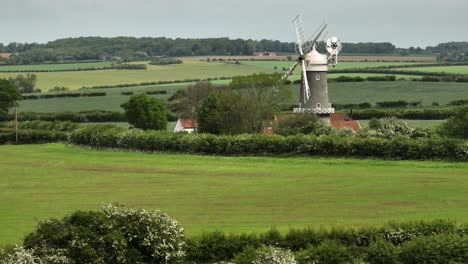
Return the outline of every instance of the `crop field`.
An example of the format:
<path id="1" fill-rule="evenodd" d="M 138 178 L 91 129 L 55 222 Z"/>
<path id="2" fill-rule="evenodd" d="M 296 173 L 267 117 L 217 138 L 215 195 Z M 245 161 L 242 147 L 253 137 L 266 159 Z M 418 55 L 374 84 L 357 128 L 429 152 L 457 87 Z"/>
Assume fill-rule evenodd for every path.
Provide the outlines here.
<path id="1" fill-rule="evenodd" d="M 458 66 L 448 66 L 428 67 L 422 67 L 410 68 L 410 70 L 426 72 L 443 72 L 447 73 L 456 74 L 468 75 L 468 65 L 462 65 Z M 402 69 L 400 70 L 404 70 L 406 69 Z"/>
<path id="2" fill-rule="evenodd" d="M 449 83 L 441 82 L 439 83 L 425 82 L 397 81 L 395 82 L 358 82 L 330 83 L 329 87 L 330 99 L 332 103 L 340 104 L 353 103 L 388 101 L 400 100 L 413 101 L 422 101 L 422 105 L 429 106 L 434 102 L 437 102 L 442 105 L 447 104 L 448 102 L 462 98 L 468 98 L 468 83 Z M 106 92 L 107 96 L 93 97 L 57 98 L 19 101 L 19 110 L 25 112 L 57 112 L 70 111 L 101 110 L 122 111 L 120 104 L 129 99 L 129 95 L 122 95 L 121 93 L 127 91 L 141 92 L 159 90 L 166 90 L 168 94 L 162 95 L 157 95 L 158 98 L 167 98 L 177 90 L 186 87 L 189 83 L 184 84 L 174 84 L 136 87 L 97 89 L 84 90 L 83 92 Z M 293 92 L 289 103 L 293 104 L 297 103 L 299 94 L 299 85 L 290 85 Z M 214 83 L 221 84 L 225 84 L 229 81 L 215 81 Z"/>
<path id="3" fill-rule="evenodd" d="M 418 56 L 420 55 L 402 56 L 392 54 L 384 55 L 360 54 L 340 54 L 340 61 L 353 62 L 414 62 L 437 62 L 437 56 L 428 55 Z M 287 60 L 287 55 L 293 56 L 293 58 L 298 56 L 295 54 L 278 54 L 278 56 L 267 57 L 255 56 L 202 56 L 180 57 L 180 59 L 185 60 L 190 60 L 195 61 L 206 60 L 207 58 L 211 59 L 236 60 L 253 60 L 257 61 L 282 60 Z"/>
<path id="4" fill-rule="evenodd" d="M 85 87 L 105 85 L 126 84 L 132 84 L 146 82 L 168 81 L 190 79 L 198 79 L 220 77 L 228 77 L 252 74 L 258 72 L 257 68 L 247 66 L 221 63 L 190 61 L 186 61 L 184 64 L 174 65 L 155 66 L 149 65 L 147 70 L 110 70 L 88 71 L 52 72 L 41 72 L 35 73 L 37 76 L 37 88 L 46 91 L 56 86 L 63 86 L 73 90 Z M 0 73 L 0 78 L 6 78 L 16 76 L 18 73 Z"/>
<path id="5" fill-rule="evenodd" d="M 4 65 L 0 66 L 0 71 L 9 71 L 13 72 L 18 71 L 38 71 L 52 70 L 50 71 L 57 70 L 70 70 L 90 68 L 99 68 L 108 67 L 112 66 L 112 62 L 91 62 L 87 63 L 73 63 L 51 64 L 29 65 Z"/>
<path id="6" fill-rule="evenodd" d="M 466 221 L 468 214 L 468 199 L 465 194 L 468 187 L 468 163 L 370 160 L 310 157 L 230 157 L 145 153 L 96 150 L 61 144 L 0 146 L 0 200 L 0 244 L 19 242 L 25 234 L 33 229 L 37 219 L 63 216 L 75 210 L 97 209 L 102 203 L 119 202 L 131 207 L 161 209 L 177 219 L 186 229 L 189 236 L 206 231 L 220 230 L 228 232 L 262 232 L 273 226 L 283 231 L 291 227 L 363 226 L 380 224 L 392 220 L 426 220 L 438 218 Z"/>
<path id="7" fill-rule="evenodd" d="M 329 67 L 329 69 L 331 72 L 335 69 L 343 69 L 364 68 L 369 68 L 387 66 L 395 66 L 416 64 L 420 64 L 422 63 L 410 62 L 340 62 L 336 67 L 337 68 Z M 244 65 L 249 65 L 267 70 L 273 71 L 276 65 L 278 71 L 279 69 L 281 72 L 283 67 L 290 68 L 294 63 L 294 61 L 241 61 L 240 63 Z"/>

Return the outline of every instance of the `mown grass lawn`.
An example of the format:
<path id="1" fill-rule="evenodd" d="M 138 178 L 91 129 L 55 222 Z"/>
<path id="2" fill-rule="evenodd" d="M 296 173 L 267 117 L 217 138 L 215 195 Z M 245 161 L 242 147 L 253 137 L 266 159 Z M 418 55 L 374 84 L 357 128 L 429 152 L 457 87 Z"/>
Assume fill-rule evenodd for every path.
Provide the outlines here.
<path id="1" fill-rule="evenodd" d="M 101 203 L 118 202 L 132 207 L 162 209 L 180 221 L 190 236 L 204 231 L 221 230 L 228 232 L 261 232 L 274 226 L 283 231 L 291 227 L 361 226 L 378 224 L 392 220 L 411 220 L 440 218 L 466 221 L 468 214 L 468 198 L 466 192 L 468 185 L 468 163 L 368 160 L 310 157 L 229 157 L 167 154 L 156 154 L 95 150 L 61 144 L 0 146 L 0 244 L 20 242 L 24 235 L 34 229 L 36 219 L 52 217 L 61 217 L 75 210 L 98 209 Z"/>

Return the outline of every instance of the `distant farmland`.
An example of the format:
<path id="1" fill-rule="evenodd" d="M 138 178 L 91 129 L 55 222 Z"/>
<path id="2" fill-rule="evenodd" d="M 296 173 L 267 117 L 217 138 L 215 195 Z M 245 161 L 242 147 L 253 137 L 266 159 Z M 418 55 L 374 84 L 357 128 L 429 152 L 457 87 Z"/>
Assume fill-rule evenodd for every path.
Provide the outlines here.
<path id="1" fill-rule="evenodd" d="M 394 82 L 362 82 L 330 83 L 329 87 L 330 99 L 332 103 L 340 104 L 368 102 L 373 103 L 381 101 L 403 100 L 410 101 L 422 101 L 422 105 L 429 106 L 433 102 L 437 102 L 442 105 L 454 100 L 462 98 L 468 98 L 468 83 L 451 83 L 441 82 L 437 83 L 425 82 L 398 81 Z M 106 92 L 107 96 L 93 97 L 60 98 L 29 100 L 19 101 L 19 111 L 44 112 L 81 111 L 90 110 L 103 110 L 122 111 L 120 104 L 128 99 L 129 95 L 122 95 L 122 92 L 131 91 L 135 93 L 149 91 L 164 90 L 168 93 L 157 97 L 166 99 L 179 89 L 186 87 L 189 83 L 175 84 L 135 87 L 100 89 L 85 90 L 79 92 Z M 298 100 L 299 85 L 291 85 L 292 93 L 290 104 L 296 104 Z M 230 81 L 216 81 L 213 83 L 222 84 L 226 84 Z M 349 74 L 339 74 L 340 76 Z"/>
<path id="2" fill-rule="evenodd" d="M 0 72 L 5 71 L 9 71 L 13 72 L 18 71 L 44 71 L 51 70 L 49 71 L 60 70 L 66 70 L 87 69 L 94 68 L 98 69 L 112 66 L 112 62 L 107 61 L 103 62 L 94 62 L 72 63 L 49 64 L 31 65 L 0 65 Z"/>

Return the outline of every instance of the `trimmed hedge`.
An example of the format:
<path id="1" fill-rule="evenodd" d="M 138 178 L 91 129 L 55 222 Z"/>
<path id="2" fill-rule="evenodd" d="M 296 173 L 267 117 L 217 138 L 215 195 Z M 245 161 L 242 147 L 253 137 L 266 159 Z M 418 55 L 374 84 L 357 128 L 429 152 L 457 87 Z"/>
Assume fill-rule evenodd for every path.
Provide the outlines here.
<path id="1" fill-rule="evenodd" d="M 311 258 L 322 263 L 358 263 L 350 260 L 363 259 L 372 263 L 394 263 L 398 260 L 404 263 L 446 263 L 442 261 L 429 262 L 428 257 L 438 260 L 445 258 L 462 263 L 466 263 L 468 259 L 468 237 L 464 236 L 468 233 L 468 225 L 461 225 L 451 221 L 435 220 L 433 221 L 423 221 L 386 224 L 380 227 L 313 229 L 309 228 L 303 229 L 291 229 L 284 235 L 274 229 L 262 234 L 226 234 L 218 231 L 207 233 L 187 239 L 186 260 L 190 263 L 207 263 L 219 261 L 229 261 L 246 250 L 259 248 L 263 245 L 271 245 L 291 250 L 296 252 L 296 259 L 301 263 L 310 263 Z"/>
<path id="2" fill-rule="evenodd" d="M 19 144 L 26 144 L 47 143 L 63 141 L 68 141 L 68 133 L 60 131 L 42 130 L 31 130 L 19 130 L 18 133 Z M 15 131 L 7 132 L 11 130 L 3 130 L 3 128 L 0 132 L 0 144 L 13 143 L 16 141 L 16 136 Z"/>
<path id="3" fill-rule="evenodd" d="M 39 99 L 61 98 L 72 97 L 88 97 L 103 96 L 107 96 L 106 92 L 95 92 L 91 93 L 64 93 L 50 94 L 30 95 L 24 95 L 22 96 L 24 100 Z"/>
<path id="4" fill-rule="evenodd" d="M 69 121 L 77 123 L 94 122 L 127 122 L 127 118 L 123 112 L 103 111 L 84 111 L 80 112 L 69 112 L 47 113 L 21 112 L 18 116 L 18 121 L 30 121 L 34 120 L 49 121 Z M 10 116 L 6 117 L 0 118 L 0 121 L 6 121 L 13 120 L 15 116 Z"/>
<path id="5" fill-rule="evenodd" d="M 347 112 L 354 120 L 378 118 L 391 117 L 395 117 L 400 119 L 419 120 L 439 120 L 446 119 L 454 115 L 455 111 L 454 112 L 455 108 L 439 108 L 441 109 L 433 108 L 429 108 L 425 109 L 363 109 L 355 109 L 351 112 Z"/>
<path id="6" fill-rule="evenodd" d="M 45 130 L 60 131 L 71 131 L 75 130 L 79 128 L 79 124 L 70 122 L 71 121 L 45 121 L 35 120 L 33 121 L 29 121 L 21 122 L 18 124 L 18 128 L 21 129 Z M 6 122 L 4 123 L 0 123 L 0 128 L 13 129 L 15 128 L 15 123 L 13 122 Z"/>
<path id="7" fill-rule="evenodd" d="M 172 133 L 153 131 L 129 130 L 113 126 L 101 126 L 97 125 L 81 128 L 72 132 L 70 140 L 74 144 L 105 148 L 126 149 L 144 151 L 164 151 L 221 155 L 252 155 L 264 154 L 268 155 L 287 154 L 334 156 L 371 157 L 390 159 L 414 159 L 418 160 L 435 159 L 447 159 L 464 161 L 468 160 L 468 142 L 463 140 L 442 138 L 425 138 L 411 139 L 403 137 L 399 137 L 392 139 L 351 137 L 335 135 L 314 136 L 310 135 L 300 135 L 284 137 L 277 135 L 247 134 L 230 136 L 226 135 Z"/>

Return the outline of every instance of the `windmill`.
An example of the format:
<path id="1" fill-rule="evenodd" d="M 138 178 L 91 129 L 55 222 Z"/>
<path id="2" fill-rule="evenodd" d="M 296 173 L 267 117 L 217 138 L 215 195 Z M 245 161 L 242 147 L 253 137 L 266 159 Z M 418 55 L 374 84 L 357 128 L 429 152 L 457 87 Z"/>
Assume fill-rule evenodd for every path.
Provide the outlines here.
<path id="1" fill-rule="evenodd" d="M 295 64 L 283 75 L 283 79 L 286 79 L 293 73 L 297 66 L 301 65 L 301 77 L 302 81 L 301 85 L 299 107 L 294 109 L 294 113 L 301 113 L 305 112 L 317 114 L 321 117 L 329 120 L 329 115 L 335 112 L 330 103 L 329 104 L 327 78 L 328 65 L 335 66 L 338 62 L 338 54 L 342 48 L 341 41 L 335 37 L 328 39 L 326 43 L 327 55 L 321 54 L 316 50 L 316 43 L 324 33 L 328 24 L 322 24 L 309 40 L 305 40 L 302 19 L 299 14 L 292 22 L 295 28 L 297 39 L 297 43 L 296 50 L 299 56 Z"/>

